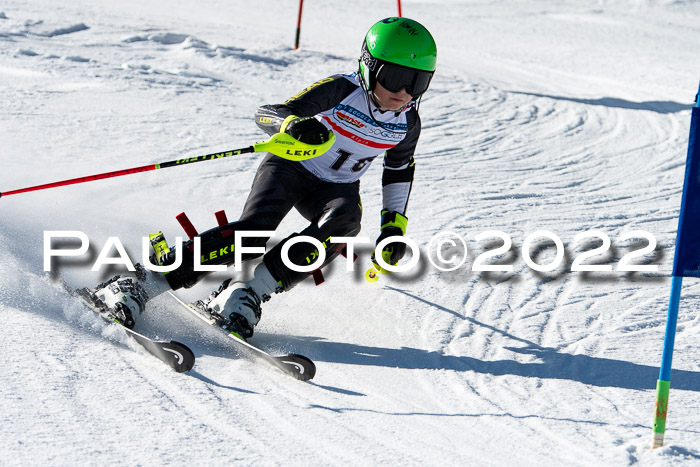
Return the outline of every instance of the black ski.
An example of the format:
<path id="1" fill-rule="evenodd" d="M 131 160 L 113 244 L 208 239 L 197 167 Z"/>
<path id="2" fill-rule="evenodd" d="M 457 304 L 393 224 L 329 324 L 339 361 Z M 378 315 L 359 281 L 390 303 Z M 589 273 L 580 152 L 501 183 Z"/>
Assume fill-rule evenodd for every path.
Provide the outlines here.
<path id="1" fill-rule="evenodd" d="M 186 303 L 171 292 L 169 293 L 187 310 L 199 318 L 225 334 L 235 342 L 249 355 L 257 359 L 263 360 L 298 380 L 305 381 L 311 380 L 315 376 L 316 368 L 314 363 L 306 357 L 296 354 L 290 354 L 282 356 L 273 356 L 246 341 L 236 334 L 225 329 L 226 320 L 217 314 L 211 313 L 204 309 L 193 304 Z"/>
<path id="2" fill-rule="evenodd" d="M 85 288 L 76 290 L 72 289 L 66 284 L 62 283 L 63 287 L 74 297 L 78 297 L 85 306 L 111 324 L 120 326 L 126 333 L 143 347 L 151 354 L 171 367 L 177 372 L 181 373 L 189 371 L 193 368 L 195 361 L 195 357 L 192 351 L 184 344 L 174 341 L 157 341 L 149 338 L 125 326 L 109 317 L 103 306 L 97 301 L 95 296 L 89 289 Z"/>

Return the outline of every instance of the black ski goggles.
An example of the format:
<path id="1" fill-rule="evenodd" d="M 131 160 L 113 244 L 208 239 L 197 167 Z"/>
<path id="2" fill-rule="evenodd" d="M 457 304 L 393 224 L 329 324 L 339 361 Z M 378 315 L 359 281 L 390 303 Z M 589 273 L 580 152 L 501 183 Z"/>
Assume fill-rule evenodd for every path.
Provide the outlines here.
<path id="1" fill-rule="evenodd" d="M 380 61 L 376 74 L 376 81 L 383 87 L 394 94 L 405 88 L 408 93 L 416 99 L 425 92 L 428 88 L 434 72 L 419 70 L 398 65 L 387 62 Z"/>

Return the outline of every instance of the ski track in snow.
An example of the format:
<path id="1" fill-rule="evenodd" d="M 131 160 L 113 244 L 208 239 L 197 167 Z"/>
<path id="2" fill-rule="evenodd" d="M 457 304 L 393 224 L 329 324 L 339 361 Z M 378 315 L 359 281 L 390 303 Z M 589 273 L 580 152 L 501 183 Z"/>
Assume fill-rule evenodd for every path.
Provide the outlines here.
<path id="1" fill-rule="evenodd" d="M 184 209 L 201 230 L 214 224 L 213 212 L 226 207 L 231 220 L 241 208 L 256 169 L 254 156 L 12 197 L 0 200 L 0 319 L 8 331 L 0 346 L 8 361 L 0 389 L 0 464 L 162 464 L 329 465 L 463 465 L 467 464 L 572 465 L 700 465 L 697 394 L 700 390 L 698 285 L 687 280 L 678 327 L 666 447 L 650 452 L 648 444 L 683 174 L 690 105 L 676 97 L 694 92 L 680 87 L 684 69 L 699 38 L 696 2 L 542 2 L 532 9 L 509 1 L 507 7 L 459 1 L 449 19 L 428 1 L 405 5 L 437 33 L 441 65 L 420 108 L 423 126 L 409 216 L 409 233 L 424 253 L 418 272 L 365 284 L 366 248 L 350 281 L 341 263 L 332 265 L 322 289 L 307 283 L 268 303 L 254 342 L 276 353 L 296 352 L 314 359 L 319 371 L 312 383 L 301 383 L 238 356 L 234 346 L 163 297 L 153 300 L 136 329 L 151 336 L 182 341 L 194 350 L 198 362 L 190 374 L 177 375 L 67 297 L 43 271 L 43 230 L 83 230 L 92 239 L 92 261 L 109 235 L 120 237 L 133 259 L 140 260 L 140 236 L 160 228 L 171 238 L 181 233 L 173 216 Z M 267 35 L 244 20 L 260 14 L 257 8 L 210 1 L 198 11 L 178 2 L 154 14 L 157 5 L 32 4 L 17 0 L 0 12 L 0 80 L 3 90 L 0 186 L 3 190 L 247 145 L 263 138 L 250 118 L 259 104 L 280 102 L 321 77 L 354 69 L 359 40 L 375 19 L 366 17 L 370 2 L 342 10 L 348 21 L 334 22 L 334 2 L 319 2 L 318 15 L 306 15 L 302 51 L 292 51 L 287 44 L 289 5 L 275 1 Z M 574 235 L 594 228 L 611 237 L 612 249 L 594 262 L 616 265 L 622 256 L 646 243 L 620 239 L 627 231 L 646 230 L 656 236 L 658 247 L 644 259 L 660 265 L 659 273 L 572 273 L 568 269 L 577 255 L 600 245 L 599 239 L 576 245 Z M 549 273 L 536 273 L 522 261 L 524 237 L 543 228 L 555 233 L 566 245 L 563 265 Z M 425 260 L 431 238 L 448 230 L 468 241 L 467 263 L 453 272 L 439 272 Z M 374 237 L 381 203 L 380 162 L 363 179 L 363 235 Z M 502 245 L 497 237 L 476 241 L 478 233 L 503 230 L 514 245 L 497 263 L 513 265 L 511 273 L 471 271 L 477 255 Z M 74 285 L 93 285 L 112 274 L 90 272 L 91 261 L 71 261 L 60 273 Z M 539 239 L 529 253 L 541 265 L 554 259 L 553 243 Z M 205 296 L 218 285 L 220 274 L 181 294 L 191 300 Z M 305 224 L 293 214 L 280 226 L 281 237 Z M 231 7 L 241 15 L 237 28 L 229 29 Z M 673 50 L 656 45 L 681 35 Z M 584 39 L 570 39 L 574 25 Z"/>

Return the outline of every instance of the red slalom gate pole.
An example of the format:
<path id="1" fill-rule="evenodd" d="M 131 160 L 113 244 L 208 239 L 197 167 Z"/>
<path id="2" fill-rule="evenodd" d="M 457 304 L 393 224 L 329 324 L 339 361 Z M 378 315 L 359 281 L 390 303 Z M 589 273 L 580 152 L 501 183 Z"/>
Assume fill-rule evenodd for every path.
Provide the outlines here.
<path id="1" fill-rule="evenodd" d="M 402 11 L 401 4 L 401 0 L 397 0 L 398 8 L 398 16 L 401 17 L 402 17 Z"/>
<path id="2" fill-rule="evenodd" d="M 303 0 L 300 0 L 299 3 L 298 15 L 296 32 L 295 45 L 294 47 L 296 51 L 299 48 L 301 23 L 303 4 Z"/>

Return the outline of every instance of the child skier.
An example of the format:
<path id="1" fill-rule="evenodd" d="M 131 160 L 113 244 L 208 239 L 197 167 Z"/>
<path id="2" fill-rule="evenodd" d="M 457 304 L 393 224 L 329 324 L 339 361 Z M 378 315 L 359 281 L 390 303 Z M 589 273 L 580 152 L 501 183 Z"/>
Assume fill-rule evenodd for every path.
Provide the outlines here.
<path id="1" fill-rule="evenodd" d="M 269 135 L 284 132 L 305 143 L 317 145 L 328 142 L 331 130 L 337 138 L 330 150 L 318 157 L 295 163 L 269 154 L 260 163 L 240 220 L 201 233 L 201 252 L 208 264 L 234 264 L 233 232 L 238 231 L 274 231 L 293 207 L 311 223 L 303 231 L 294 233 L 265 253 L 248 282 L 226 281 L 206 302 L 207 308 L 231 320 L 228 328 L 246 339 L 252 336 L 261 315 L 261 303 L 270 299 L 273 293 L 285 292 L 307 277 L 308 273 L 294 271 L 284 264 L 281 253 L 286 242 L 300 235 L 313 237 L 325 245 L 326 260 L 321 268 L 338 256 L 337 245 L 326 241 L 331 237 L 355 236 L 359 233 L 362 209 L 359 191 L 359 179 L 377 156 L 385 153 L 383 164 L 383 205 L 378 243 L 386 238 L 405 234 L 407 223 L 406 210 L 414 174 L 414 153 L 421 129 L 417 107 L 433 76 L 436 62 L 436 44 L 427 29 L 413 19 L 393 17 L 375 23 L 365 35 L 358 72 L 348 75 L 336 75 L 317 82 L 282 104 L 261 106 L 254 117 L 257 125 Z M 189 240 L 182 247 L 183 265 L 165 275 L 138 268 L 137 275 L 118 276 L 96 288 L 94 293 L 124 325 L 133 326 L 133 316 L 143 311 L 146 300 L 168 290 L 194 286 L 207 272 L 194 271 L 195 260 Z M 295 265 L 307 264 L 307 258 L 315 258 L 318 253 L 312 244 L 300 241 L 289 248 L 288 257 Z M 393 241 L 381 251 L 390 264 L 396 264 L 405 254 L 405 243 Z M 264 246 L 267 238 L 245 238 L 242 246 Z M 176 252 L 172 251 L 161 258 L 161 265 L 173 264 Z M 257 256 L 249 254 L 242 257 L 247 261 Z"/>

